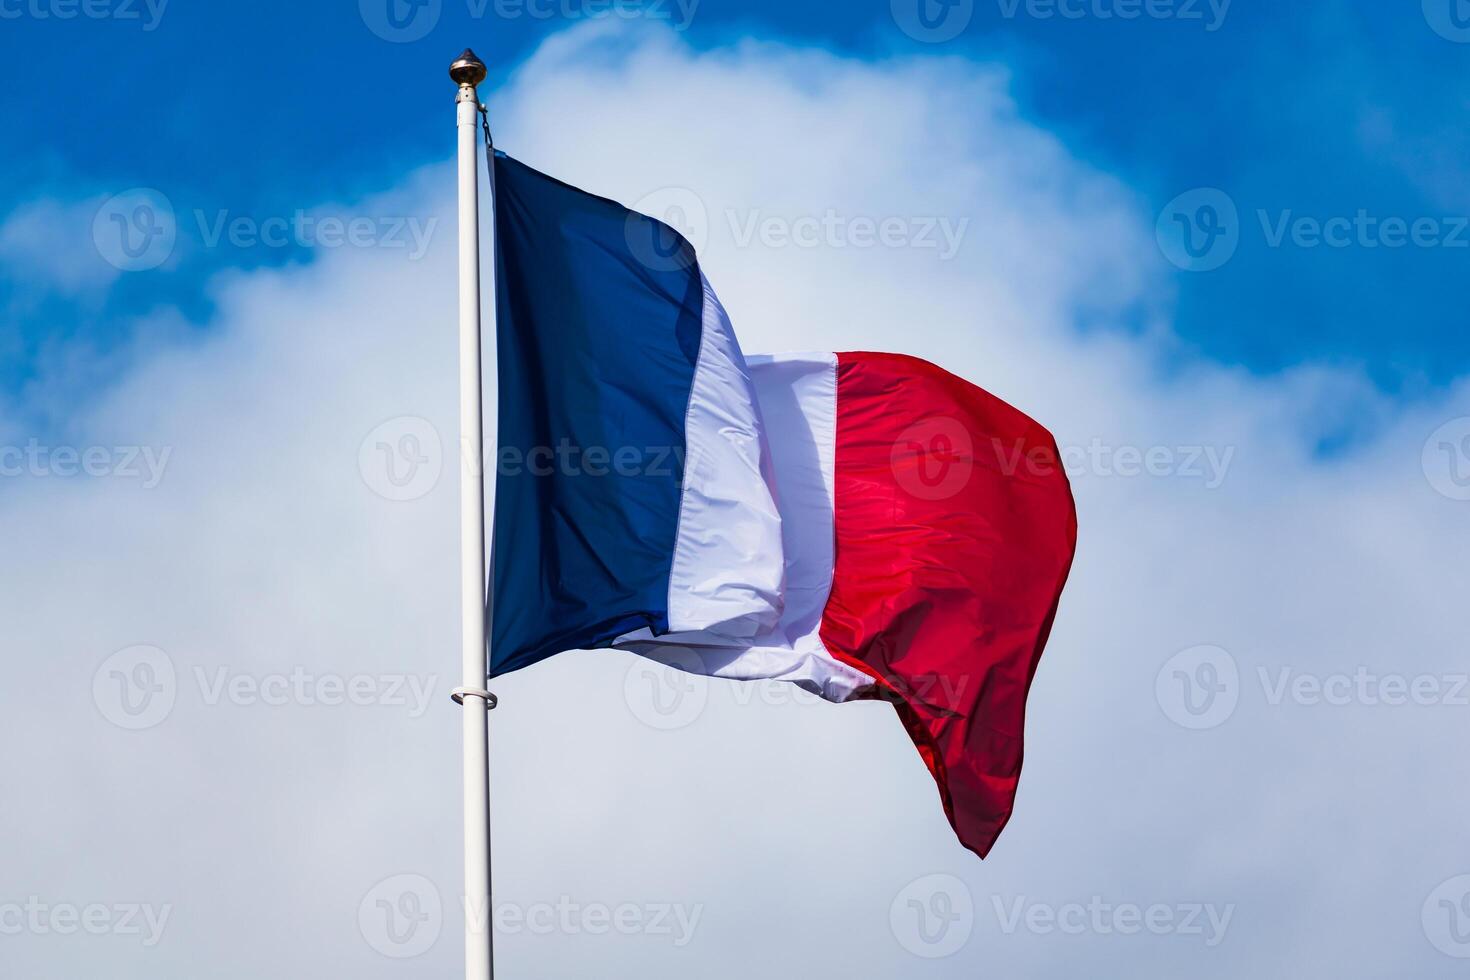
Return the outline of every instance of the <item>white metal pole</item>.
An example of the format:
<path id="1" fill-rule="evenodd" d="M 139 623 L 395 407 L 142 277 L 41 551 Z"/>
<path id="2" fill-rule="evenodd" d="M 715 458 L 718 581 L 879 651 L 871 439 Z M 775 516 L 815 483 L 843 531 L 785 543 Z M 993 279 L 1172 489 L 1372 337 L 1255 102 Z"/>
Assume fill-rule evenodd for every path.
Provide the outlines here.
<path id="1" fill-rule="evenodd" d="M 463 709 L 464 854 L 465 864 L 465 963 L 467 980 L 490 980 L 493 976 L 493 918 L 490 902 L 490 849 L 488 769 L 488 714 L 495 700 L 485 689 L 487 681 L 487 594 L 484 493 L 478 174 L 479 102 L 476 87 L 486 76 L 486 66 L 468 49 L 450 68 L 451 78 L 458 84 L 457 107 L 459 238 L 459 363 L 460 373 L 462 686 L 454 692 Z"/>

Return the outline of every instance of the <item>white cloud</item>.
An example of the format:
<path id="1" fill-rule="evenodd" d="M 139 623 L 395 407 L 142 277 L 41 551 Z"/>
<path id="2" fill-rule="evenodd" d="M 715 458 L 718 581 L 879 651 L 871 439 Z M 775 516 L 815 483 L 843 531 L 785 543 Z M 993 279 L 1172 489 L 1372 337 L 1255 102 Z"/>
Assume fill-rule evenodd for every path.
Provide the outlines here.
<path id="1" fill-rule="evenodd" d="M 1426 437 L 1470 405 L 1463 385 L 1440 405 L 1383 405 L 1357 375 L 1316 366 L 1268 379 L 1180 357 L 1167 332 L 1168 283 L 1147 216 L 1127 190 L 1016 114 L 1003 71 L 951 60 L 863 63 L 755 43 L 696 54 L 671 36 L 592 25 L 553 38 L 490 102 L 506 150 L 572 183 L 631 203 L 673 186 L 693 192 L 708 221 L 703 261 L 749 350 L 881 348 L 925 355 L 1021 406 L 1078 451 L 1167 448 L 1173 475 L 1128 477 L 1097 461 L 1075 477 L 1082 527 L 1079 561 L 1032 695 L 1026 770 L 1013 823 L 984 865 L 954 843 L 925 770 L 886 705 L 826 705 L 716 682 L 693 724 L 671 733 L 641 723 L 635 658 L 612 652 L 568 654 L 499 681 L 492 726 L 497 902 L 588 905 L 699 908 L 694 937 L 509 929 L 498 950 L 504 976 L 1027 976 L 1450 975 L 1458 967 L 1425 936 L 1420 910 L 1437 885 L 1470 869 L 1463 831 L 1468 707 L 1270 703 L 1281 673 L 1450 676 L 1463 670 L 1464 505 L 1436 493 L 1420 468 Z M 0 509 L 8 676 L 0 702 L 13 736 L 0 760 L 3 906 L 13 902 L 170 906 L 163 937 L 0 935 L 7 967 L 22 976 L 428 976 L 458 971 L 459 719 L 446 694 L 457 682 L 454 462 L 420 499 L 390 502 L 359 471 L 365 436 L 403 415 L 430 420 L 445 446 L 454 446 L 454 237 L 445 231 L 421 262 L 389 249 L 339 249 L 306 268 L 240 274 L 223 281 L 211 340 L 157 350 L 71 428 L 74 446 L 171 451 L 157 489 L 123 476 L 6 478 Z M 736 245 L 753 212 L 783 228 L 830 212 L 840 219 L 969 219 L 952 260 L 922 247 Z M 359 930 L 359 907 L 377 882 L 405 873 L 433 881 L 449 911 L 438 942 L 416 959 L 386 959 Z M 1203 732 L 1174 725 L 1155 697 L 1159 671 L 1175 653 L 1205 643 L 1225 648 L 1242 678 L 1233 716 Z M 176 702 L 166 721 L 138 732 L 113 725 L 94 702 L 94 675 L 116 651 L 146 644 L 158 684 L 174 670 Z M 938 872 L 959 878 L 975 910 L 970 939 L 944 959 L 903 927 L 910 882 Z M 396 704 L 323 706 L 313 686 L 272 707 L 251 686 L 367 675 L 375 698 L 403 672 L 432 689 L 426 716 Z M 366 210 L 451 216 L 451 169 L 430 166 Z M 1379 435 L 1328 461 L 1312 451 L 1343 411 L 1379 417 Z M 1077 316 L 1118 321 L 1142 309 L 1157 321 L 1145 335 L 1073 329 Z M 1173 935 L 1129 934 L 1128 903 L 1165 908 Z M 1181 470 L 1189 452 L 1230 455 L 1217 489 Z M 953 883 L 919 890 L 936 913 Z M 1231 916 L 1213 948 L 1208 911 Z M 1201 933 L 1179 932 L 1195 904 Z M 221 678 L 241 685 L 208 703 Z"/>

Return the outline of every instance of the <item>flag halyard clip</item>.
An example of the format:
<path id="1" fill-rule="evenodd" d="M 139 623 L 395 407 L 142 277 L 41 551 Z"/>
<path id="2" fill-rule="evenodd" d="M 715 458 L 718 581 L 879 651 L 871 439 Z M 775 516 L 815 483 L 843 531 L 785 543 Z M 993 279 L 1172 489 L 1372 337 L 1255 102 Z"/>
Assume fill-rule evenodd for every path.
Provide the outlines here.
<path id="1" fill-rule="evenodd" d="M 487 710 L 491 710 L 498 706 L 498 699 L 495 694 L 480 688 L 457 687 L 451 691 L 451 698 L 455 703 L 463 705 L 466 697 L 476 697 L 482 699 L 485 703 Z"/>
<path id="2" fill-rule="evenodd" d="M 486 167 L 489 184 L 493 193 L 494 183 L 494 156 L 495 150 L 489 122 L 487 105 L 479 102 L 478 106 L 485 149 Z"/>

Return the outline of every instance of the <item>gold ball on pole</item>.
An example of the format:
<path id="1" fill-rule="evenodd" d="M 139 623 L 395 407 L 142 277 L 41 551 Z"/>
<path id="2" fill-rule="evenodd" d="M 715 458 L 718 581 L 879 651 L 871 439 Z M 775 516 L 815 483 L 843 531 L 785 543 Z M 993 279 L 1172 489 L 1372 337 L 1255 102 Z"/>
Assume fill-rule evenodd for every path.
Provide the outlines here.
<path id="1" fill-rule="evenodd" d="M 474 53 L 471 49 L 467 48 L 451 65 L 448 73 L 457 85 L 475 87 L 486 78 L 488 73 L 485 64 Z"/>

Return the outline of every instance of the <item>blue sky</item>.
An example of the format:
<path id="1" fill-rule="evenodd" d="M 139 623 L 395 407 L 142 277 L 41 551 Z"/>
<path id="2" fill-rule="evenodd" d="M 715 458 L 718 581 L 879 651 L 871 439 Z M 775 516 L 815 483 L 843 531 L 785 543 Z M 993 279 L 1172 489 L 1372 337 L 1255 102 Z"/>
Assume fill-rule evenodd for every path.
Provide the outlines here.
<path id="1" fill-rule="evenodd" d="M 1267 373 L 1311 359 L 1360 366 L 1386 391 L 1411 394 L 1446 382 L 1470 364 L 1470 333 L 1459 289 L 1470 255 L 1470 234 L 1456 217 L 1470 212 L 1470 133 L 1463 124 L 1470 101 L 1470 45 L 1459 43 L 1451 6 L 1340 2 L 1301 4 L 1176 0 L 1147 7 L 1124 0 L 957 0 L 948 8 L 926 0 L 934 33 L 902 29 L 904 0 L 862 0 L 840 4 L 759 0 L 666 0 L 649 11 L 680 26 L 697 47 L 745 35 L 794 41 L 876 59 L 912 53 L 998 61 L 1010 67 L 1024 114 L 1060 137 L 1073 153 L 1123 180 L 1152 214 L 1194 188 L 1219 188 L 1237 208 L 1238 239 L 1228 262 L 1211 271 L 1185 271 L 1160 261 L 1177 288 L 1174 327 L 1184 343 L 1213 359 Z M 39 199 L 84 199 L 142 186 L 162 191 L 180 214 L 277 215 L 330 200 L 352 200 L 422 163 L 444 158 L 451 144 L 446 62 L 468 41 L 502 76 L 574 12 L 601 9 L 580 0 L 421 0 L 369 0 L 320 4 L 264 0 L 246 5 L 104 0 L 71 17 L 65 0 L 4 0 L 0 31 L 5 137 L 0 217 Z M 130 317 L 166 302 L 197 324 L 210 313 L 205 282 L 222 268 L 309 260 L 298 248 L 198 248 L 198 223 L 181 221 L 176 259 L 160 270 L 126 274 L 100 294 L 42 290 L 14 261 L 0 265 L 0 301 L 8 319 L 0 381 L 11 388 L 37 375 L 58 343 L 78 341 L 105 354 L 126 332 Z M 1391 219 L 1422 223 L 1422 243 L 1385 247 L 1375 229 Z M 1317 242 L 1297 219 L 1352 221 L 1355 229 L 1335 245 Z M 517 134 L 502 130 L 500 143 L 514 153 Z M 388 26 L 390 2 L 403 29 Z"/>

